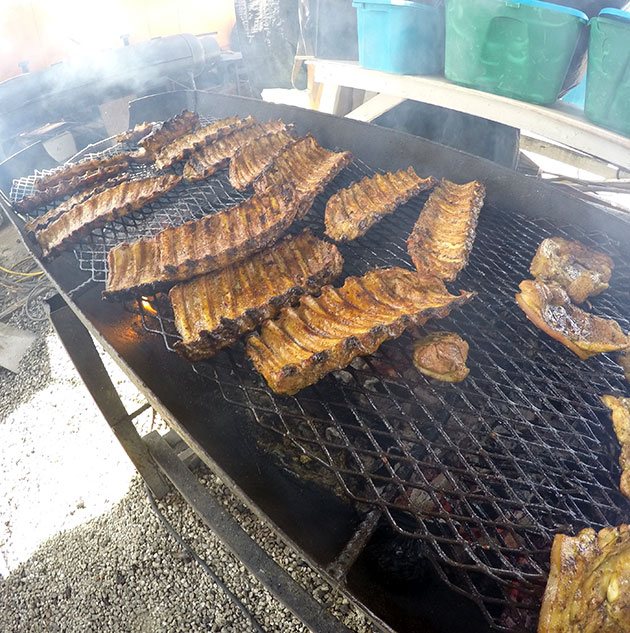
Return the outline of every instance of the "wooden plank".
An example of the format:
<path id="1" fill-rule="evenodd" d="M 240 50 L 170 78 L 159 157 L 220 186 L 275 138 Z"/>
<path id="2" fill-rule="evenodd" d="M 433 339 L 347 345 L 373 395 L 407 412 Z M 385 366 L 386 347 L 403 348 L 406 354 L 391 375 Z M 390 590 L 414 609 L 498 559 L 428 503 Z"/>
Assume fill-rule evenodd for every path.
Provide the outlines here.
<path id="1" fill-rule="evenodd" d="M 456 85 L 443 78 L 398 75 L 361 68 L 357 63 L 316 59 L 308 62 L 313 66 L 313 82 L 335 87 L 343 86 L 366 90 L 431 104 L 492 120 L 517 128 L 525 130 L 600 158 L 625 169 L 630 169 L 630 139 L 592 124 L 574 107 L 559 103 L 551 107 L 540 106 Z"/>
<path id="2" fill-rule="evenodd" d="M 400 97 L 384 94 L 378 94 L 365 102 L 346 115 L 346 118 L 366 122 L 370 122 L 377 118 L 394 107 L 406 100 Z"/>

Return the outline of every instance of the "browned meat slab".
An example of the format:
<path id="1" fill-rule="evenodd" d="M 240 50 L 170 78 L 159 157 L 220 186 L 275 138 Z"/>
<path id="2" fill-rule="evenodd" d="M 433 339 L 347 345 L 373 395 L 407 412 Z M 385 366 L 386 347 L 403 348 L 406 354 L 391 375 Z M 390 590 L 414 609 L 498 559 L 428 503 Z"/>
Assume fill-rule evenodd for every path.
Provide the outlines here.
<path id="1" fill-rule="evenodd" d="M 297 217 L 303 217 L 309 210 L 314 199 L 337 174 L 351 162 L 352 156 L 350 152 L 332 152 L 321 147 L 311 135 L 307 136 L 290 144 L 279 153 L 273 162 L 254 183 L 254 191 L 261 192 L 268 188 L 286 185 L 290 185 L 297 193 L 300 205 Z"/>
<path id="2" fill-rule="evenodd" d="M 23 198 L 19 201 L 13 203 L 14 209 L 19 212 L 27 212 L 37 209 L 63 197 L 88 188 L 117 176 L 126 169 L 128 164 L 121 162 L 116 164 L 94 170 L 73 178 L 61 182 L 42 191 L 35 191 L 30 195 Z"/>
<path id="3" fill-rule="evenodd" d="M 113 156 L 84 160 L 73 164 L 62 167 L 45 176 L 37 179 L 35 183 L 35 187 L 38 191 L 42 191 L 58 185 L 73 178 L 80 178 L 88 174 L 101 170 L 105 170 L 113 166 L 121 166 L 121 170 L 126 168 L 129 163 L 129 155 L 122 153 Z"/>
<path id="4" fill-rule="evenodd" d="M 424 324 L 428 319 L 445 317 L 455 307 L 469 300 L 473 294 L 464 292 L 459 296 L 450 295 L 441 281 L 435 278 L 422 278 L 414 272 L 396 268 L 369 271 L 364 277 L 348 277 L 341 288 L 326 286 L 319 297 L 304 296 L 297 308 L 284 308 L 276 321 L 268 321 L 263 324 L 260 335 L 251 336 L 247 344 L 247 352 L 254 365 L 275 392 L 290 395 L 318 381 L 330 372 L 344 368 L 356 357 L 373 353 L 383 342 L 399 337 L 408 326 Z"/>
<path id="5" fill-rule="evenodd" d="M 188 157 L 196 150 L 237 130 L 253 126 L 256 120 L 251 117 L 241 119 L 235 116 L 219 120 L 197 129 L 176 139 L 161 149 L 156 155 L 155 164 L 159 169 L 164 169 Z"/>
<path id="6" fill-rule="evenodd" d="M 126 175 L 119 175 L 96 186 L 81 190 L 66 200 L 45 213 L 26 222 L 24 227 L 26 231 L 33 233 L 41 230 L 57 219 L 66 212 L 78 204 L 83 202 L 92 196 L 106 189 L 117 185 L 126 180 Z"/>
<path id="7" fill-rule="evenodd" d="M 157 176 L 134 181 L 127 181 L 93 196 L 82 203 L 76 205 L 35 235 L 42 248 L 44 256 L 49 256 L 58 251 L 63 250 L 67 243 L 71 242 L 95 229 L 103 226 L 108 222 L 126 215 L 157 199 L 176 186 L 182 180 L 178 175 Z"/>
<path id="8" fill-rule="evenodd" d="M 608 288 L 614 265 L 613 261 L 609 256 L 589 248 L 579 242 L 569 240 L 559 237 L 552 237 L 542 241 L 531 264 L 530 271 L 534 277 L 545 282 L 556 282 L 565 289 L 571 300 L 577 303 L 582 303 L 590 296 L 599 294 Z"/>
<path id="9" fill-rule="evenodd" d="M 161 148 L 172 142 L 176 139 L 198 128 L 200 123 L 198 114 L 185 110 L 180 114 L 173 117 L 154 127 L 152 131 L 141 139 L 138 144 L 146 153 L 154 156 Z"/>
<path id="10" fill-rule="evenodd" d="M 610 395 L 604 395 L 602 398 L 604 405 L 610 409 L 613 426 L 621 447 L 621 452 L 619 461 L 622 472 L 620 484 L 621 491 L 626 497 L 630 498 L 630 398 L 621 397 L 617 397 Z"/>
<path id="11" fill-rule="evenodd" d="M 618 527 L 608 527 L 597 532 L 590 528 L 584 529 L 574 537 L 559 534 L 555 536 L 551 552 L 551 568 L 539 620 L 538 633 L 627 633 L 630 629 L 630 526 L 622 524 Z"/>
<path id="12" fill-rule="evenodd" d="M 252 331 L 265 320 L 276 317 L 282 307 L 292 303 L 305 293 L 315 293 L 341 273 L 343 260 L 336 246 L 316 238 L 308 230 L 295 237 L 288 237 L 281 242 L 236 264 L 176 286 L 169 293 L 175 316 L 175 324 L 183 339 L 174 347 L 190 360 L 198 360 L 212 356 L 220 349 L 230 345 L 245 333 Z"/>
<path id="13" fill-rule="evenodd" d="M 454 383 L 463 381 L 468 375 L 470 371 L 466 365 L 469 348 L 468 343 L 457 334 L 449 332 L 436 332 L 415 341 L 413 348 L 413 361 L 416 368 L 422 373 L 430 377 L 441 381 Z"/>
<path id="14" fill-rule="evenodd" d="M 186 180 L 193 181 L 205 179 L 226 166 L 239 149 L 254 140 L 271 132 L 277 132 L 285 129 L 285 124 L 280 121 L 273 121 L 265 123 L 256 123 L 244 129 L 236 131 L 192 153 L 184 167 L 183 175 Z"/>
<path id="15" fill-rule="evenodd" d="M 153 130 L 155 124 L 151 122 L 142 122 L 144 123 L 137 124 L 131 129 L 117 135 L 115 139 L 117 143 L 121 143 L 136 144 Z"/>
<path id="16" fill-rule="evenodd" d="M 353 240 L 363 235 L 375 224 L 419 193 L 435 186 L 436 182 L 432 177 L 425 179 L 418 177 L 413 168 L 392 173 L 378 174 L 372 177 L 367 177 L 345 189 L 339 191 L 331 196 L 326 206 L 325 217 L 326 235 L 337 241 Z"/>
<path id="17" fill-rule="evenodd" d="M 434 190 L 424 206 L 407 242 L 409 253 L 419 274 L 432 274 L 446 281 L 454 281 L 463 268 L 467 265 L 474 241 L 479 214 L 484 202 L 485 188 L 482 183 L 475 181 L 463 185 L 459 185 L 443 179 L 438 187 Z"/>
<path id="18" fill-rule="evenodd" d="M 281 131 L 266 134 L 252 141 L 237 151 L 231 159 L 229 167 L 229 180 L 236 189 L 242 190 L 251 185 L 272 162 L 277 155 L 294 139 L 287 131 Z"/>
<path id="19" fill-rule="evenodd" d="M 557 284 L 546 284 L 539 281 L 525 280 L 519 286 L 520 292 L 516 296 L 516 301 L 531 322 L 550 336 L 563 344 L 583 360 L 600 353 L 623 350 L 630 346 L 630 339 L 615 321 L 595 316 L 573 305 L 566 291 Z"/>
<path id="20" fill-rule="evenodd" d="M 235 263 L 275 242 L 288 229 L 295 219 L 296 209 L 289 191 L 273 191 L 263 195 L 257 195 L 240 204 L 177 227 L 167 228 L 152 238 L 122 244 L 112 249 L 108 255 L 108 276 L 106 289 L 102 295 L 106 298 L 123 298 L 167 289 L 175 284 Z"/>

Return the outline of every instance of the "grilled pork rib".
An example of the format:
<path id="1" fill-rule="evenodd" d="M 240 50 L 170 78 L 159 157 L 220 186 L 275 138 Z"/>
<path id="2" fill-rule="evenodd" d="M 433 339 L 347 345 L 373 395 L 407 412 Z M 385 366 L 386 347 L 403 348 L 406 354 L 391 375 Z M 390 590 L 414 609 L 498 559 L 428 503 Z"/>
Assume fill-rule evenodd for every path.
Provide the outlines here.
<path id="1" fill-rule="evenodd" d="M 237 190 L 242 190 L 251 185 L 272 162 L 277 155 L 290 143 L 295 140 L 287 131 L 282 131 L 270 133 L 253 140 L 235 153 L 230 162 L 229 169 L 229 181 Z"/>
<path id="2" fill-rule="evenodd" d="M 127 168 L 129 161 L 129 154 L 120 153 L 112 156 L 85 160 L 56 169 L 50 174 L 41 177 L 36 180 L 35 185 L 36 190 L 42 192 L 63 182 L 76 178 L 81 178 L 99 170 L 106 170 L 111 167 L 116 166 L 120 166 L 120 171 Z"/>
<path id="3" fill-rule="evenodd" d="M 341 288 L 326 286 L 319 297 L 304 296 L 297 308 L 284 308 L 277 320 L 264 322 L 260 335 L 251 336 L 247 344 L 247 352 L 255 367 L 264 377 L 271 388 L 277 393 L 290 395 L 318 381 L 330 372 L 344 368 L 357 356 L 371 354 L 385 341 L 396 338 L 409 326 L 424 324 L 428 319 L 446 317 L 453 308 L 466 302 L 473 296 L 463 291 L 460 296 L 450 295 L 441 281 L 436 278 L 422 278 L 414 272 L 396 268 L 369 271 L 364 277 L 348 277 Z"/>
<path id="4" fill-rule="evenodd" d="M 610 319 L 598 317 L 586 312 L 572 304 L 568 295 L 564 289 L 555 283 L 547 284 L 540 281 L 524 280 L 519 286 L 520 292 L 516 296 L 516 301 L 531 322 L 550 336 L 563 344 L 583 360 L 595 354 L 623 350 L 630 347 L 630 337 L 624 333 L 616 322 Z"/>
<path id="5" fill-rule="evenodd" d="M 185 110 L 180 114 L 175 116 L 154 127 L 154 129 L 140 140 L 138 144 L 148 155 L 155 156 L 159 150 L 176 139 L 198 128 L 200 123 L 198 114 Z"/>
<path id="6" fill-rule="evenodd" d="M 41 191 L 36 191 L 12 204 L 15 210 L 23 213 L 37 209 L 46 205 L 65 196 L 87 188 L 115 177 L 125 170 L 127 165 L 123 162 L 106 167 L 94 170 L 86 173 L 82 176 L 78 176 L 62 182 L 54 186 Z"/>
<path id="7" fill-rule="evenodd" d="M 568 240 L 560 237 L 552 237 L 542 241 L 531 264 L 530 271 L 534 277 L 544 282 L 555 282 L 564 288 L 571 299 L 576 303 L 582 303 L 589 297 L 599 294 L 608 288 L 614 265 L 613 261 L 609 256 L 589 248 L 580 242 Z"/>
<path id="8" fill-rule="evenodd" d="M 630 398 L 621 397 L 617 397 L 610 395 L 604 395 L 601 399 L 604 404 L 610 411 L 614 429 L 621 447 L 621 452 L 619 461 L 622 472 L 620 484 L 620 490 L 626 497 L 630 498 Z"/>
<path id="9" fill-rule="evenodd" d="M 214 122 L 181 136 L 162 148 L 157 154 L 155 164 L 159 169 L 163 169 L 185 159 L 198 149 L 237 130 L 253 126 L 256 120 L 251 117 L 241 119 L 237 117 L 228 117 Z"/>
<path id="10" fill-rule="evenodd" d="M 325 217 L 326 235 L 337 241 L 353 240 L 363 235 L 375 224 L 419 193 L 436 185 L 435 178 L 420 179 L 412 167 L 406 170 L 367 177 L 332 195 L 326 206 Z"/>
<path id="11" fill-rule="evenodd" d="M 466 365 L 469 348 L 468 343 L 457 334 L 450 332 L 436 332 L 414 342 L 413 351 L 413 362 L 418 371 L 432 378 L 446 382 L 461 382 L 467 377 L 470 371 Z"/>
<path id="12" fill-rule="evenodd" d="M 332 152 L 321 147 L 312 135 L 308 135 L 289 144 L 278 154 L 273 162 L 254 183 L 254 190 L 259 193 L 270 188 L 286 185 L 290 185 L 296 192 L 299 205 L 298 218 L 304 217 L 310 208 L 314 199 L 337 174 L 351 162 L 353 155 L 349 152 Z"/>
<path id="13" fill-rule="evenodd" d="M 93 196 L 73 207 L 41 231 L 36 236 L 45 256 L 49 256 L 58 251 L 63 250 L 67 244 L 105 224 L 139 209 L 160 197 L 173 188 L 182 180 L 178 175 L 157 176 L 134 181 L 127 181 Z"/>
<path id="14" fill-rule="evenodd" d="M 175 317 L 175 324 L 183 340 L 175 345 L 177 350 L 190 360 L 198 360 L 212 356 L 220 349 L 230 345 L 245 333 L 252 331 L 265 320 L 276 317 L 282 307 L 293 303 L 303 294 L 317 292 L 341 273 L 343 260 L 336 246 L 316 238 L 307 230 L 295 237 L 288 237 L 278 244 L 252 256 L 246 260 L 174 287 L 169 294 Z"/>
<path id="15" fill-rule="evenodd" d="M 485 188 L 482 183 L 475 181 L 463 185 L 459 185 L 443 179 L 432 193 L 424 206 L 407 242 L 409 253 L 419 273 L 424 275 L 432 274 L 446 281 L 454 281 L 467 263 L 473 246 L 478 219 L 485 195 Z"/>
<path id="16" fill-rule="evenodd" d="M 237 205 L 180 226 L 167 228 L 154 237 L 120 245 L 110 250 L 108 257 L 108 267 L 109 271 L 104 298 L 123 298 L 167 289 L 175 284 L 235 263 L 276 242 L 295 220 L 296 210 L 290 191 L 272 191 L 260 196 L 255 196 Z"/>
<path id="17" fill-rule="evenodd" d="M 26 222 L 24 227 L 27 232 L 35 233 L 43 229 L 62 215 L 78 204 L 83 202 L 92 196 L 105 190 L 121 183 L 127 178 L 123 175 L 119 175 L 102 183 L 96 187 L 91 187 L 83 189 L 45 213 Z"/>
<path id="18" fill-rule="evenodd" d="M 609 526 L 597 532 L 590 528 L 584 529 L 574 537 L 559 534 L 555 536 L 551 552 L 551 568 L 539 619 L 538 633 L 627 633 L 630 620 L 630 525 L 621 525 L 615 528 Z"/>
<path id="19" fill-rule="evenodd" d="M 131 145 L 135 145 L 152 131 L 155 125 L 153 122 L 144 122 L 143 123 L 137 124 L 131 129 L 117 135 L 115 139 L 117 143 L 125 143 Z"/>
<path id="20" fill-rule="evenodd" d="M 205 179 L 226 166 L 239 149 L 254 140 L 271 132 L 276 132 L 286 129 L 285 123 L 278 121 L 271 121 L 266 123 L 255 123 L 244 129 L 235 131 L 220 139 L 192 153 L 185 164 L 183 174 L 186 181 L 195 181 Z"/>

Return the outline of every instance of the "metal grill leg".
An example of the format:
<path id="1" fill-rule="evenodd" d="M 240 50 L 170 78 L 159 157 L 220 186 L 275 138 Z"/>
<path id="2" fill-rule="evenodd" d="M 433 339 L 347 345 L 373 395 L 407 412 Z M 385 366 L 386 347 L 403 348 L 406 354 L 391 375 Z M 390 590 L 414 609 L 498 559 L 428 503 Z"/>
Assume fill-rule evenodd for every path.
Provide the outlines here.
<path id="1" fill-rule="evenodd" d="M 88 331 L 75 314 L 60 296 L 56 295 L 47 301 L 50 320 L 63 345 L 102 414 L 130 459 L 153 493 L 158 498 L 162 498 L 169 490 L 166 480 L 154 461 L 132 422 L 133 419 L 144 407 L 129 415 L 116 390 Z"/>

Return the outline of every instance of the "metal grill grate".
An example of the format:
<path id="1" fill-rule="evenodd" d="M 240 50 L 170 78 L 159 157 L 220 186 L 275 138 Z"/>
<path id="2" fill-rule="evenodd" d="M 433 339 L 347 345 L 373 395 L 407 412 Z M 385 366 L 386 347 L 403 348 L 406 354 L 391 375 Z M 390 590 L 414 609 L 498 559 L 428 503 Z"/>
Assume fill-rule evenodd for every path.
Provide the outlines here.
<path id="1" fill-rule="evenodd" d="M 534 327 L 515 304 L 514 294 L 520 281 L 528 276 L 528 266 L 538 244 L 546 236 L 563 235 L 603 249 L 616 259 L 612 288 L 592 302 L 594 312 L 617 319 L 626 331 L 630 325 L 630 259 L 615 242 L 598 233 L 589 233 L 487 206 L 482 210 L 477 239 L 469 265 L 456 286 L 478 292 L 478 297 L 446 320 L 428 324 L 426 330 L 453 330 L 470 341 L 470 376 L 457 386 L 435 382 L 418 373 L 411 363 L 412 336 L 406 335 L 291 398 L 274 395 L 247 361 L 241 343 L 207 361 L 193 365 L 194 371 L 212 381 L 222 397 L 256 425 L 270 432 L 286 451 L 294 450 L 297 459 L 290 463 L 323 469 L 346 495 L 364 507 L 378 507 L 395 532 L 424 542 L 422 553 L 432 561 L 443 580 L 478 604 L 489 622 L 498 630 L 532 630 L 548 568 L 549 548 L 554 533 L 618 524 L 628 516 L 629 505 L 619 492 L 618 448 L 606 412 L 598 399 L 600 394 L 624 390 L 623 373 L 610 357 L 600 356 L 583 362 Z M 105 279 L 105 254 L 111 246 L 216 210 L 241 199 L 222 173 L 204 182 L 177 188 L 156 204 L 131 218 L 110 224 L 77 248 L 79 263 L 98 280 Z M 346 274 L 362 274 L 376 266 L 399 265 L 411 267 L 405 242 L 425 195 L 409 203 L 374 227 L 367 235 L 342 247 Z M 146 331 L 161 335 L 169 349 L 178 338 L 167 299 L 159 295 L 151 301 L 156 314 L 138 305 Z M 316 200 L 313 210 L 295 230 L 308 226 L 321 235 L 325 201 L 331 192 L 373 171 L 356 161 Z"/>
<path id="2" fill-rule="evenodd" d="M 628 515 L 629 505 L 618 490 L 617 445 L 599 395 L 626 388 L 621 368 L 607 355 L 584 362 L 534 327 L 515 304 L 514 295 L 541 240 L 554 234 L 576 239 L 612 254 L 616 264 L 612 288 L 592 302 L 593 312 L 616 319 L 626 331 L 630 325 L 630 262 L 618 245 L 604 236 L 517 215 L 508 216 L 488 205 L 482 212 L 474 253 L 456 286 L 479 292 L 477 298 L 447 319 L 429 324 L 424 330 L 453 330 L 470 341 L 470 375 L 464 383 L 452 386 L 420 376 L 411 363 L 412 336 L 404 336 L 293 397 L 275 396 L 251 367 L 240 344 L 209 361 L 194 364 L 195 371 L 213 381 L 224 398 L 254 422 L 281 438 L 283 447 L 294 447 L 297 459 L 289 463 L 310 462 L 308 469 L 317 464 L 333 474 L 339 489 L 362 505 L 377 506 L 397 533 L 424 541 L 423 554 L 432 560 L 444 582 L 475 601 L 496 630 L 533 630 L 548 569 L 550 543 L 555 532 L 576 533 L 580 528 L 620 524 Z M 416 199 L 383 221 L 362 238 L 342 247 L 347 274 L 361 274 L 374 266 L 397 265 L 411 266 L 404 243 L 424 199 Z M 144 328 L 162 336 L 170 350 L 178 337 L 167 300 L 154 297 L 155 314 L 142 310 Z M 324 202 L 332 190 L 349 184 L 366 172 L 364 165 L 353 164 L 318 201 L 305 223 L 321 234 Z"/>

